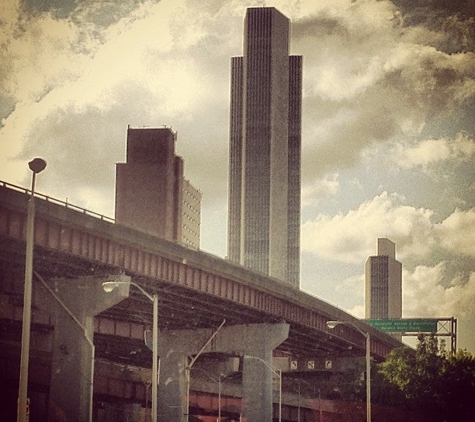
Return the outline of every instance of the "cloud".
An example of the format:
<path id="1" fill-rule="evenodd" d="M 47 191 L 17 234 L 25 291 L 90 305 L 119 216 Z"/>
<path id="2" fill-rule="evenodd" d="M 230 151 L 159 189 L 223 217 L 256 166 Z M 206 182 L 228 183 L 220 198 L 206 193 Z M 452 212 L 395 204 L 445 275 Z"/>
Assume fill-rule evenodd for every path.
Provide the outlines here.
<path id="1" fill-rule="evenodd" d="M 475 142 L 465 133 L 461 132 L 453 139 L 444 138 L 423 140 L 412 145 L 397 142 L 390 153 L 391 160 L 394 164 L 404 168 L 420 167 L 424 172 L 442 162 L 457 160 L 466 161 L 471 159 L 475 154 Z"/>
<path id="2" fill-rule="evenodd" d="M 370 200 L 365 202 L 355 210 L 351 210 L 344 214 L 339 214 L 332 216 L 320 214 L 314 219 L 304 222 L 302 226 L 302 251 L 310 252 L 324 258 L 345 262 L 356 263 L 364 262 L 369 255 L 375 255 L 375 240 L 379 237 L 390 237 L 398 246 L 398 255 L 405 256 L 412 254 L 418 256 L 425 255 L 430 249 L 433 241 L 432 230 L 433 224 L 431 220 L 434 211 L 422 208 L 416 208 L 404 204 L 404 199 L 401 195 L 384 192 Z"/>
<path id="3" fill-rule="evenodd" d="M 302 187 L 302 195 L 301 200 L 303 208 L 307 206 L 314 205 L 317 203 L 332 197 L 337 194 L 340 188 L 340 184 L 338 180 L 338 175 L 339 174 L 335 173 L 330 175 L 325 175 L 325 177 L 314 181 L 312 184 L 308 184 Z"/>
<path id="4" fill-rule="evenodd" d="M 475 309 L 472 305 L 475 301 L 475 272 L 471 271 L 468 277 L 457 274 L 453 275 L 448 269 L 445 261 L 433 266 L 417 266 L 413 272 L 403 271 L 403 317 L 454 317 L 459 320 L 457 336 L 459 345 L 471 350 L 475 349 L 475 338 L 473 334 L 473 327 L 475 323 Z"/>
<path id="5" fill-rule="evenodd" d="M 457 209 L 443 221 L 434 227 L 435 231 L 435 235 L 442 247 L 453 253 L 460 254 L 475 258 L 475 208 L 469 209 L 471 210 L 464 211 Z"/>
<path id="6" fill-rule="evenodd" d="M 304 128 L 304 163 L 307 176 L 312 178 L 339 169 L 352 167 L 359 163 L 364 152 L 375 145 L 396 141 L 402 144 L 420 135 L 428 122 L 435 119 L 460 118 L 470 121 L 469 105 L 475 96 L 475 55 L 448 56 L 432 49 L 418 46 L 399 46 L 394 48 L 393 57 L 388 58 L 380 67 L 385 71 L 362 91 L 358 93 L 358 101 L 350 101 L 353 94 L 351 87 L 342 87 L 343 91 L 350 97 L 344 100 L 336 98 L 329 100 L 317 92 L 304 98 L 304 105 L 307 109 L 303 122 L 313 122 L 318 115 L 318 126 L 311 124 Z M 348 81 L 352 79 L 346 75 L 339 75 L 337 79 Z M 329 84 L 325 84 L 326 88 L 331 89 Z"/>
<path id="7" fill-rule="evenodd" d="M 396 5 L 401 8 L 401 13 L 404 17 L 404 27 L 406 37 L 416 40 L 419 43 L 433 46 L 448 53 L 458 52 L 462 50 L 474 51 L 474 32 L 473 21 L 474 15 L 473 2 L 470 0 L 454 0 L 449 2 L 441 1 L 436 2 L 421 0 L 416 1 L 410 0 L 392 0 Z"/>
<path id="8" fill-rule="evenodd" d="M 410 271 L 403 268 L 402 284 L 403 294 L 403 318 L 441 318 L 454 317 L 464 323 L 458 325 L 458 343 L 471 350 L 475 349 L 475 339 L 473 335 L 473 324 L 475 324 L 475 310 L 473 306 L 475 299 L 475 272 L 471 271 L 467 277 L 456 274 L 452 274 L 445 261 L 432 266 L 419 265 Z M 364 291 L 364 275 L 344 281 L 344 285 L 347 290 L 357 297 L 363 297 Z M 356 305 L 347 311 L 360 318 L 364 318 L 365 314 L 364 305 Z M 445 339 L 450 344 L 449 339 Z"/>
<path id="9" fill-rule="evenodd" d="M 305 63 L 311 74 L 319 77 L 311 77 L 306 80 L 305 91 L 311 95 L 316 95 L 327 100 L 339 101 L 352 98 L 362 93 L 380 79 L 384 74 L 384 64 L 392 54 L 392 50 L 396 45 L 398 32 L 394 25 L 393 19 L 396 8 L 389 2 L 330 2 L 306 3 L 305 17 L 293 23 L 292 30 L 295 51 L 306 51 Z"/>
<path id="10" fill-rule="evenodd" d="M 312 253 L 323 258 L 352 263 L 364 262 L 368 256 L 375 254 L 374 241 L 379 237 L 387 237 L 396 243 L 399 260 L 405 260 L 427 259 L 435 250 L 439 254 L 441 249 L 446 253 L 457 255 L 461 254 L 475 258 L 475 208 L 464 210 L 456 209 L 449 216 L 439 223 L 433 221 L 434 214 L 432 210 L 406 205 L 404 197 L 395 193 L 391 194 L 384 192 L 370 200 L 365 202 L 356 209 L 349 211 L 345 214 L 339 214 L 332 216 L 320 213 L 316 218 L 304 222 L 302 226 L 302 251 Z"/>
<path id="11" fill-rule="evenodd" d="M 447 272 L 446 262 L 441 262 L 433 267 L 425 266 L 417 266 L 413 272 L 404 271 L 403 276 L 404 281 L 403 286 L 403 302 L 404 314 L 411 317 L 437 315 L 453 315 L 466 316 L 475 312 L 472 305 L 475 297 L 475 272 L 471 273 L 468 281 L 459 276 L 456 276 L 447 280 L 450 276 Z M 445 284 L 448 287 L 441 287 Z"/>
<path id="12" fill-rule="evenodd" d="M 399 10 L 390 2 L 319 2 L 304 17 L 293 24 L 294 51 L 304 54 L 304 153 L 303 157 L 304 179 L 309 182 L 327 173 L 353 167 L 359 163 L 363 154 L 374 145 L 397 141 L 403 144 L 421 134 L 428 124 L 436 119 L 458 118 L 464 125 L 471 121 L 470 102 L 475 98 L 475 56 L 472 52 L 463 50 L 450 54 L 418 40 L 413 31 L 428 38 L 434 37 L 432 29 L 421 24 L 410 28 L 402 24 Z"/>
<path id="13" fill-rule="evenodd" d="M 213 117 L 225 122 L 226 114 L 222 105 L 228 94 L 227 68 L 232 51 L 232 31 L 220 37 L 213 34 L 213 27 L 223 33 L 224 22 L 208 12 L 198 13 L 194 10 L 184 8 L 184 4 L 165 0 L 155 4 L 148 3 L 123 18 L 121 10 L 116 22 L 111 22 L 97 35 L 98 23 L 91 17 L 103 13 L 96 8 L 76 10 L 71 19 L 58 19 L 48 12 L 29 18 L 27 28 L 13 42 L 8 51 L 10 62 L 19 72 L 12 71 L 5 82 L 11 86 L 10 95 L 16 102 L 15 109 L 4 119 L 0 134 L 1 177 L 14 183 L 26 184 L 27 171 L 18 171 L 18 163 L 37 155 L 44 156 L 50 164 L 42 177 L 49 187 L 51 195 L 63 198 L 65 194 L 84 205 L 92 202 L 91 197 L 103 198 L 105 193 L 113 205 L 114 163 L 123 161 L 125 146 L 125 132 L 127 124 L 138 126 L 171 126 L 179 132 L 178 141 L 189 169 L 198 175 L 192 182 L 198 185 L 219 185 L 219 189 L 210 189 L 205 195 L 206 200 L 218 193 L 223 199 L 226 187 L 219 183 L 226 178 L 227 126 L 221 127 L 215 135 L 209 128 Z M 218 170 L 203 164 L 209 157 L 210 144 L 215 146 Z M 212 67 L 220 68 L 225 77 L 213 78 Z M 110 206 L 98 211 L 109 214 L 113 211 Z M 86 13 L 90 20 L 82 20 Z M 66 194 L 64 184 L 69 184 Z M 192 158 L 186 161 L 188 153 Z"/>
<path id="14" fill-rule="evenodd" d="M 131 1 L 118 4 L 96 1 L 79 3 L 74 10 L 69 3 L 67 9 L 25 15 L 17 2 L 9 4 L 3 27 L 8 35 L 2 57 L 5 71 L 0 77 L 3 95 L 4 127 L 0 129 L 1 177 L 19 183 L 25 183 L 25 172 L 12 173 L 28 155 L 51 149 L 62 150 L 73 144 L 91 144 L 82 151 L 98 169 L 114 165 L 96 161 L 96 147 L 104 142 L 110 148 L 114 137 L 111 158 L 120 161 L 125 142 L 124 135 L 126 124 L 152 126 L 169 125 L 179 132 L 177 147 L 185 159 L 193 180 L 212 201 L 225 200 L 228 128 L 229 78 L 229 57 L 242 54 L 242 20 L 246 6 L 256 5 L 251 1 L 208 1 L 197 6 L 185 1 Z M 452 110 L 473 94 L 469 76 L 473 74 L 473 55 L 465 54 L 448 55 L 418 43 L 416 37 L 404 39 L 401 29 L 402 23 L 398 9 L 389 1 L 352 2 L 348 1 L 282 1 L 274 5 L 292 18 L 292 52 L 304 56 L 304 95 L 303 182 L 310 184 L 324 175 L 354 166 L 370 146 L 420 131 L 429 116 L 441 110 Z M 68 133 L 68 140 L 56 139 L 49 130 L 42 135 L 38 127 L 56 124 L 55 133 Z M 82 132 L 81 127 L 88 127 L 95 137 L 73 137 L 73 131 Z M 70 156 L 64 151 L 63 164 L 70 167 L 76 153 L 74 149 Z M 214 166 L 202 165 L 210 157 L 209 150 L 213 150 Z M 71 113 L 71 121 L 63 128 L 67 113 Z M 439 92 L 437 101 L 430 101 L 435 92 Z M 111 182 L 113 177 L 104 175 L 104 180 Z"/>

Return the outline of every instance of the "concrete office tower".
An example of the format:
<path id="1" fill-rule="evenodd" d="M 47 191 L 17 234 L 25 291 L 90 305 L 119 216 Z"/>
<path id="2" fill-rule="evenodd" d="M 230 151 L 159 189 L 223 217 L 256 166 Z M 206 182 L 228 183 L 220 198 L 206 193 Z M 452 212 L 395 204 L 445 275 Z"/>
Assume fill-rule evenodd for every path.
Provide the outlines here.
<path id="1" fill-rule="evenodd" d="M 244 56 L 232 58 L 231 83 L 230 154 L 229 212 L 228 221 L 228 259 L 287 282 L 298 287 L 300 275 L 300 191 L 301 125 L 302 56 L 289 56 L 290 20 L 273 7 L 247 8 L 244 32 Z"/>
<path id="2" fill-rule="evenodd" d="M 128 226 L 151 234 L 169 240 L 198 249 L 200 244 L 200 227 L 201 193 L 184 178 L 184 163 L 182 158 L 175 155 L 176 134 L 169 128 L 127 128 L 127 146 L 126 163 L 120 163 L 116 165 L 116 183 L 115 216 L 116 223 Z"/>
<path id="3" fill-rule="evenodd" d="M 365 266 L 365 287 L 366 291 L 365 308 L 365 315 L 366 319 L 398 319 L 402 317 L 402 264 L 395 259 L 395 244 L 387 238 L 378 238 L 377 243 L 377 256 L 372 256 L 367 259 Z"/>

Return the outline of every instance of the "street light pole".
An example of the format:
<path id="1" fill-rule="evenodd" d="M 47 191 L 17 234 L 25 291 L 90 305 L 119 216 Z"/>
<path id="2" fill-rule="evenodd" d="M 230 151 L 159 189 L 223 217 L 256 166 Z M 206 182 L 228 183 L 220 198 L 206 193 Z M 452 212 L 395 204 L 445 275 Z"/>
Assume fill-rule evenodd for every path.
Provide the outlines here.
<path id="1" fill-rule="evenodd" d="M 370 340 L 370 336 L 369 332 L 366 332 L 366 373 L 367 371 L 366 378 L 366 384 L 367 406 L 367 422 L 371 422 L 371 373 L 370 350 L 370 346 L 371 348 Z"/>
<path id="2" fill-rule="evenodd" d="M 153 398 L 152 403 L 152 422 L 157 422 L 158 412 L 157 406 L 158 384 L 158 297 L 155 293 L 152 297 L 153 303 L 153 315 L 152 352 L 152 394 Z"/>
<path id="3" fill-rule="evenodd" d="M 371 369 L 370 350 L 371 344 L 370 337 L 370 333 L 362 330 L 355 324 L 349 321 L 327 321 L 326 326 L 331 329 L 332 329 L 339 325 L 350 325 L 352 326 L 365 337 L 365 350 L 366 372 L 366 418 L 367 422 L 371 422 Z"/>
<path id="4" fill-rule="evenodd" d="M 153 317 L 152 340 L 152 375 L 151 379 L 152 387 L 152 422 L 157 422 L 157 418 L 158 412 L 157 408 L 158 382 L 158 296 L 155 294 L 150 294 L 139 285 L 131 281 L 108 281 L 101 284 L 105 292 L 110 292 L 120 285 L 133 285 L 145 296 L 153 303 Z"/>
<path id="5" fill-rule="evenodd" d="M 26 422 L 28 418 L 27 415 L 27 405 L 29 357 L 30 345 L 31 317 L 32 287 L 33 263 L 34 237 L 35 208 L 34 197 L 35 190 L 36 174 L 44 170 L 47 162 L 40 158 L 36 158 L 28 163 L 31 171 L 33 172 L 31 194 L 28 202 L 27 213 L 26 253 L 25 265 L 24 297 L 22 327 L 21 352 L 17 412 L 17 422 Z"/>
<path id="6" fill-rule="evenodd" d="M 221 384 L 221 379 L 222 375 L 220 374 L 219 373 L 218 382 L 218 422 L 221 422 L 221 401 L 222 397 Z"/>

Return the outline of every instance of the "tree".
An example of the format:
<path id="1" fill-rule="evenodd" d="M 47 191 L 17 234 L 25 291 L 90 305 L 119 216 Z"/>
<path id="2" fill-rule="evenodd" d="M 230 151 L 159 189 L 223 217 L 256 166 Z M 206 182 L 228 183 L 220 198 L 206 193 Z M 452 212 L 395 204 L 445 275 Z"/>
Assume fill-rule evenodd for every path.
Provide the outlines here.
<path id="1" fill-rule="evenodd" d="M 379 372 L 391 385 L 396 386 L 406 399 L 406 405 L 414 410 L 418 410 L 435 422 L 448 422 L 464 420 L 475 420 L 475 358 L 471 353 L 465 350 L 460 350 L 454 355 L 448 354 L 443 346 L 440 346 L 435 336 L 428 336 L 420 335 L 416 352 L 406 347 L 393 350 L 385 361 L 379 367 Z"/>

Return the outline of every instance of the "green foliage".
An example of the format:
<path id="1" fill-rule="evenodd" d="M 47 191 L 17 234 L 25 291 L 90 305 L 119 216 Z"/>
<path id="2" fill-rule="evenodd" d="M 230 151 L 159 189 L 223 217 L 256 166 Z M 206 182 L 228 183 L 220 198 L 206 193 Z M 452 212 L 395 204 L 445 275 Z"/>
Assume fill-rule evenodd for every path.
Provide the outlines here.
<path id="1" fill-rule="evenodd" d="M 465 350 L 460 350 L 454 355 L 448 354 L 443 346 L 440 346 L 435 336 L 420 336 L 416 352 L 406 347 L 393 350 L 384 363 L 379 365 L 379 373 L 390 385 L 395 386 L 404 397 L 406 406 L 420 412 L 426 416 L 430 416 L 432 421 L 448 422 L 464 420 L 475 420 L 475 357 L 469 352 Z"/>

